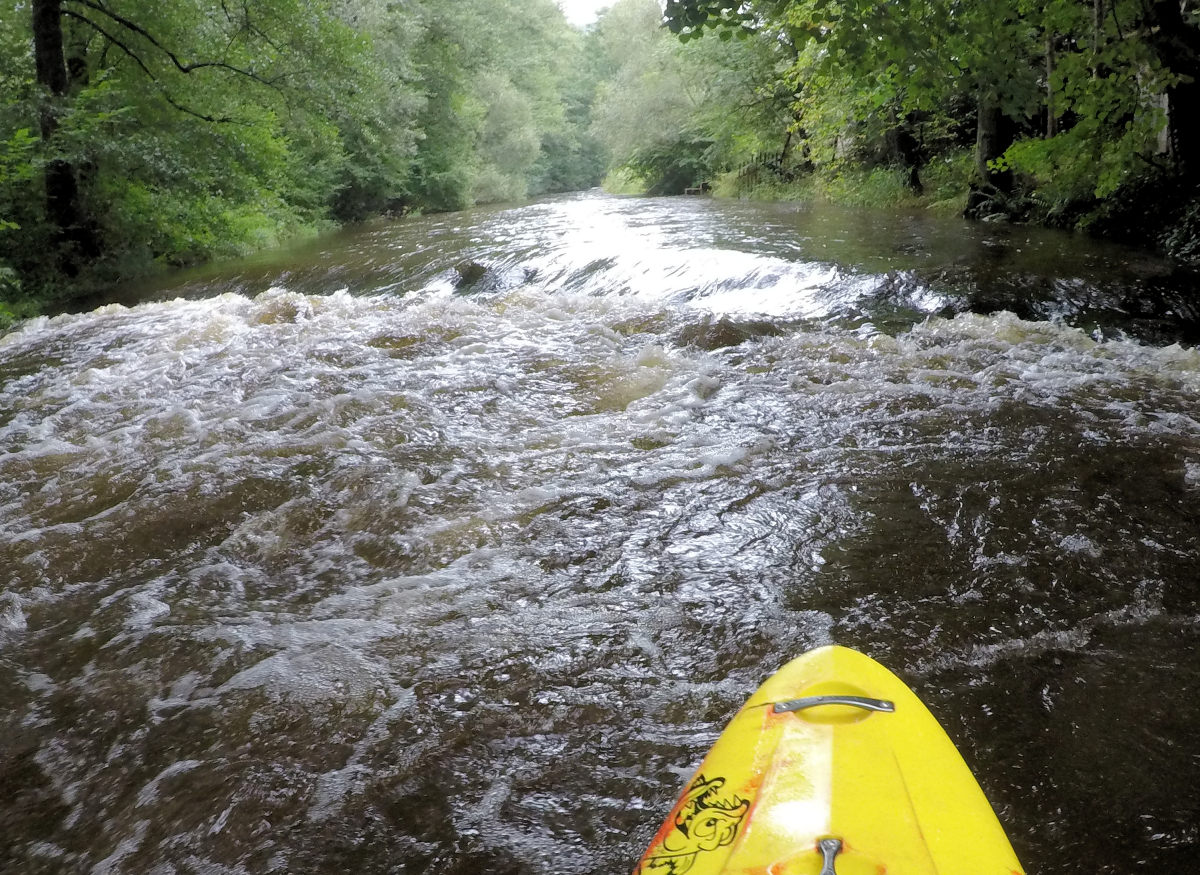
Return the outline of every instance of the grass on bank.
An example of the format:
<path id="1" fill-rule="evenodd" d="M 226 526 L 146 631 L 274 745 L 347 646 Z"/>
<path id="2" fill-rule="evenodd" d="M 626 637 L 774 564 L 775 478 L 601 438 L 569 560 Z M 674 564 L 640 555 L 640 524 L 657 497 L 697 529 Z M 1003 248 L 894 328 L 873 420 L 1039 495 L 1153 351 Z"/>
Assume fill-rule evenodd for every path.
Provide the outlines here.
<path id="1" fill-rule="evenodd" d="M 828 203 L 845 206 L 886 208 L 905 207 L 921 207 L 945 214 L 961 214 L 965 208 L 973 169 L 973 157 L 968 149 L 937 158 L 920 169 L 920 177 L 923 189 L 919 194 L 909 185 L 909 171 L 895 167 L 880 166 L 869 168 L 847 164 L 824 167 L 785 182 L 770 174 L 732 171 L 717 175 L 711 182 L 713 196 L 718 198 L 773 202 Z M 602 187 L 607 193 L 619 195 L 644 195 L 654 184 L 628 168 L 618 168 L 607 174 Z"/>
<path id="2" fill-rule="evenodd" d="M 883 166 L 871 168 L 846 165 L 823 168 L 788 182 L 730 172 L 719 176 L 713 184 L 713 194 L 718 197 L 750 200 L 825 203 L 858 207 L 923 207 L 940 213 L 959 214 L 965 209 L 973 158 L 968 150 L 935 159 L 920 170 L 923 191 L 918 193 L 909 185 L 909 171 L 900 168 Z"/>

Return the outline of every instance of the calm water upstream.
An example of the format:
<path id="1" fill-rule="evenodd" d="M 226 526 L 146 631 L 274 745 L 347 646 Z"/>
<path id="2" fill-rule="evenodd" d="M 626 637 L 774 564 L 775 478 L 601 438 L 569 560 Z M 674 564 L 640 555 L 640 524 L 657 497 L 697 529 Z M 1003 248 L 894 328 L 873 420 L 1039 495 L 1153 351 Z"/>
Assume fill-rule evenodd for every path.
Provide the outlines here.
<path id="1" fill-rule="evenodd" d="M 832 640 L 881 658 L 923 697 L 965 753 L 1031 873 L 1195 872 L 1200 862 L 1200 352 L 1194 351 L 1196 283 L 1148 257 L 1064 235 L 915 216 L 587 194 L 529 206 L 376 224 L 288 254 L 181 279 L 148 299 L 30 323 L 0 340 L 0 871 L 19 873 L 627 873 L 693 767 L 744 698 L 787 658 Z M 487 270 L 469 283 L 454 268 L 471 259 Z"/>

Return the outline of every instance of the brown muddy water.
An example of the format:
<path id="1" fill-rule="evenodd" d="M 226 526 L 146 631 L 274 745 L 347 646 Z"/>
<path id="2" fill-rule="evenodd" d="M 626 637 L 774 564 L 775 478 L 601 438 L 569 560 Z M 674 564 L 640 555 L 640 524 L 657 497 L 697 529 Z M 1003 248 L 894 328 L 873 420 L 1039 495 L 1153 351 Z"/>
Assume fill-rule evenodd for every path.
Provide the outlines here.
<path id="1" fill-rule="evenodd" d="M 1064 235 L 912 215 L 665 199 L 617 199 L 590 193 L 519 207 L 375 224 L 289 252 L 174 280 L 90 312 L 31 321 L 0 340 L 0 871 L 19 873 L 627 873 L 692 769 L 741 701 L 785 660 L 823 642 L 858 647 L 889 665 L 931 706 L 974 769 L 1030 873 L 1196 872 L 1200 855 L 1200 354 L 1194 350 L 1196 281 L 1149 256 Z"/>

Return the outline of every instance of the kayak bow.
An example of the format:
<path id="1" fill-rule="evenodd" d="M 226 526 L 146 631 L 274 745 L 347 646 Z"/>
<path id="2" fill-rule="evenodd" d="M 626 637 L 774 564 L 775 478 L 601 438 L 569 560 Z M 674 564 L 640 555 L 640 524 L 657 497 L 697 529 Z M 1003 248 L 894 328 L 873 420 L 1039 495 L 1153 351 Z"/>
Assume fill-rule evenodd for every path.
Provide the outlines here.
<path id="1" fill-rule="evenodd" d="M 1021 875 L 1023 871 L 993 811 L 953 743 L 920 700 L 895 675 L 869 657 L 841 646 L 826 646 L 793 660 L 765 682 L 738 712 L 707 755 L 639 863 L 634 875 L 716 875 L 720 873 L 771 875 Z"/>

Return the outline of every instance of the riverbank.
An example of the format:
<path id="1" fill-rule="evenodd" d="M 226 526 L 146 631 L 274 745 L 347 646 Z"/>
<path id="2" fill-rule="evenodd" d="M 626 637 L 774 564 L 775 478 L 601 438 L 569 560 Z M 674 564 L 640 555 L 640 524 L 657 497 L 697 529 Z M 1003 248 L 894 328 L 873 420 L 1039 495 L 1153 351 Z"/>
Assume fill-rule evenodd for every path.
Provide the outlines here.
<path id="1" fill-rule="evenodd" d="M 25 272 L 0 262 L 0 332 L 23 319 L 78 309 L 80 303 L 103 299 L 122 285 L 146 283 L 184 269 L 229 262 L 264 252 L 291 247 L 344 227 L 330 219 L 269 227 L 264 223 L 257 231 L 244 234 L 240 239 L 222 240 L 208 250 L 173 259 L 156 258 L 150 251 L 138 252 L 134 249 L 103 258 L 75 269 L 73 275 L 62 272 L 51 263 L 40 263 L 32 256 L 24 259 Z"/>
<path id="2" fill-rule="evenodd" d="M 1072 198 L 1020 180 L 1013 195 L 981 199 L 982 208 L 972 203 L 973 158 L 965 151 L 941 156 L 921 168 L 919 191 L 911 183 L 911 170 L 894 167 L 827 167 L 786 180 L 759 169 L 733 171 L 719 176 L 711 186 L 715 197 L 766 202 L 828 203 L 840 206 L 925 209 L 940 215 L 965 215 L 984 221 L 1006 222 L 1075 231 L 1160 253 L 1191 269 L 1200 269 L 1200 184 L 1182 184 L 1177 177 L 1146 177 L 1135 180 L 1105 198 Z"/>

